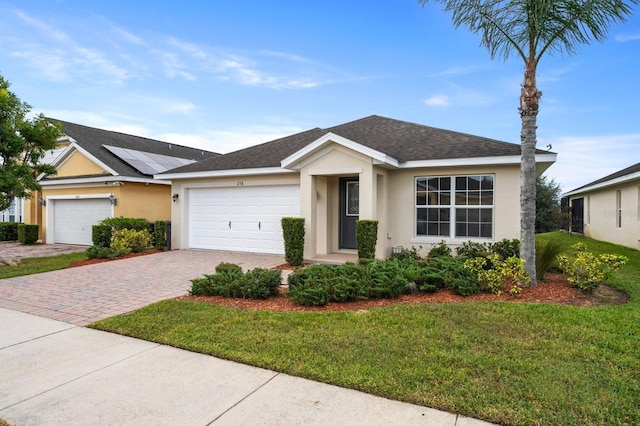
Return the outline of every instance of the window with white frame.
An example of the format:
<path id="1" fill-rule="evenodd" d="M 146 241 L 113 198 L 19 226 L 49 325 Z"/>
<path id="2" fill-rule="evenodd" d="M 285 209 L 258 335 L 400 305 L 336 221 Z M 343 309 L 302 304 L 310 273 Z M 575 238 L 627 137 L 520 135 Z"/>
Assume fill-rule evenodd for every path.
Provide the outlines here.
<path id="1" fill-rule="evenodd" d="M 446 176 L 420 177 L 416 178 L 415 193 L 416 223 L 416 236 L 422 236 L 452 238 L 493 238 L 494 175 L 469 175 L 467 176 Z"/>
<path id="2" fill-rule="evenodd" d="M 622 215 L 621 190 L 617 190 L 616 193 L 616 218 L 617 228 L 621 228 L 622 226 Z"/>
<path id="3" fill-rule="evenodd" d="M 0 222 L 22 222 L 23 218 L 23 199 L 15 197 L 13 201 L 9 208 L 3 211 L 0 211 Z"/>

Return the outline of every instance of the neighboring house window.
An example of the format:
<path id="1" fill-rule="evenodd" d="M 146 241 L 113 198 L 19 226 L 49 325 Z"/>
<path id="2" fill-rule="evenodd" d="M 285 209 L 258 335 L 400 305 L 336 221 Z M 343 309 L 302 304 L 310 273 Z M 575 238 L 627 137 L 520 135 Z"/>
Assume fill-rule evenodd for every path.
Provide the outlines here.
<path id="1" fill-rule="evenodd" d="M 622 211 L 621 194 L 621 190 L 617 190 L 616 193 L 616 213 L 617 227 L 620 228 L 622 227 Z"/>
<path id="2" fill-rule="evenodd" d="M 492 238 L 493 232 L 494 175 L 472 175 L 470 176 L 450 176 L 422 177 L 416 178 L 416 235 L 455 238 Z"/>
<path id="3" fill-rule="evenodd" d="M 9 208 L 3 211 L 0 211 L 0 222 L 22 222 L 22 212 L 23 208 L 22 207 L 23 203 L 21 198 L 15 198 Z"/>
<path id="4" fill-rule="evenodd" d="M 586 223 L 589 224 L 590 224 L 590 196 L 587 196 L 586 200 L 587 204 L 587 214 Z"/>

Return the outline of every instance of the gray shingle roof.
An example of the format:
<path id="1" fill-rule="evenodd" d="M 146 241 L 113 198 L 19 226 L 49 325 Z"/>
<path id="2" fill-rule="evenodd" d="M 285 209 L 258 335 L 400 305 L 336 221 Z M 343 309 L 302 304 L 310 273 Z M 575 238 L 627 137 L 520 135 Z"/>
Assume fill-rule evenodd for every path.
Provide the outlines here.
<path id="1" fill-rule="evenodd" d="M 216 153 L 137 136 L 80 125 L 51 118 L 47 119 L 52 122 L 61 124 L 63 133 L 70 137 L 81 147 L 89 153 L 122 176 L 148 178 L 152 176 L 141 173 L 108 150 L 103 145 L 112 146 L 157 154 L 193 160 L 197 161 L 221 155 Z"/>
<path id="2" fill-rule="evenodd" d="M 290 136 L 175 169 L 171 173 L 183 173 L 265 167 L 280 167 L 281 161 L 301 149 L 330 132 L 393 157 L 401 163 L 409 161 L 470 158 L 482 157 L 520 156 L 520 145 L 422 125 L 373 115 L 368 117 L 325 129 L 316 128 Z M 536 153 L 547 153 L 538 149 Z"/>
<path id="3" fill-rule="evenodd" d="M 640 163 L 638 163 L 633 165 L 619 171 L 613 173 L 604 177 L 591 182 L 585 185 L 579 187 L 569 192 L 578 191 L 582 189 L 603 183 L 619 178 L 636 173 L 640 173 Z"/>

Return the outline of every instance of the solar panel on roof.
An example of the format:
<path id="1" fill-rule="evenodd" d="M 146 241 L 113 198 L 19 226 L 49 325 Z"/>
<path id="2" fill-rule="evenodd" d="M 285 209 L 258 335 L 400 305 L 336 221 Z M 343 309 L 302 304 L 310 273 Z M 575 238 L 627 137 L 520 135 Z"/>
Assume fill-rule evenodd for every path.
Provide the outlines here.
<path id="1" fill-rule="evenodd" d="M 150 175 L 159 174 L 175 168 L 196 162 L 195 160 L 175 157 L 124 148 L 107 145 L 102 146 L 142 174 Z"/>

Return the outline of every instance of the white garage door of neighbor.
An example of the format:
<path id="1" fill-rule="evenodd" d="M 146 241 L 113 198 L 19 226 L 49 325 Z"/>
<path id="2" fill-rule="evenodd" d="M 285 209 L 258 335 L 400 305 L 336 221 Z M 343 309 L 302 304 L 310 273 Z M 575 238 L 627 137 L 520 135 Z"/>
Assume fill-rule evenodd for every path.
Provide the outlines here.
<path id="1" fill-rule="evenodd" d="M 109 199 L 71 199 L 67 200 L 53 200 L 53 223 L 54 243 L 86 245 L 92 245 L 92 225 L 112 215 L 112 208 Z"/>
<path id="2" fill-rule="evenodd" d="M 299 216 L 299 186 L 295 185 L 280 186 L 246 187 L 190 189 L 188 194 L 189 248 L 195 248 L 280 254 L 285 253 L 281 227 L 281 218 L 285 216 Z"/>

